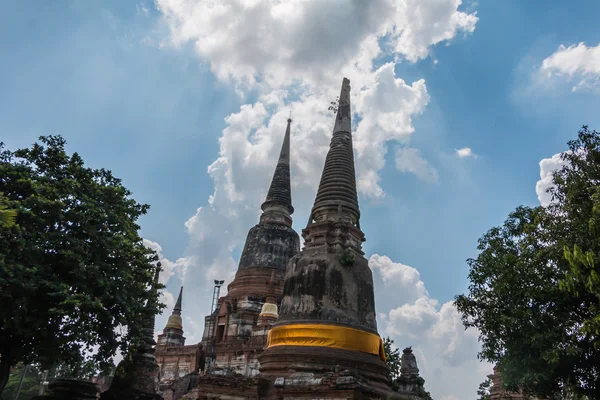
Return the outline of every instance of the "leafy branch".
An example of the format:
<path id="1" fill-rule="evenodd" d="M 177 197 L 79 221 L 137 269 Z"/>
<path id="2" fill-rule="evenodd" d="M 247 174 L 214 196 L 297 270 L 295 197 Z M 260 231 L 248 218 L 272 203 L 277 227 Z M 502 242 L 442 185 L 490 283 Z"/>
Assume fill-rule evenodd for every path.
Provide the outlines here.
<path id="1" fill-rule="evenodd" d="M 339 96 L 337 96 L 335 101 L 331 101 L 329 107 L 328 106 L 328 111 L 332 111 L 334 114 L 337 113 L 339 106 Z"/>

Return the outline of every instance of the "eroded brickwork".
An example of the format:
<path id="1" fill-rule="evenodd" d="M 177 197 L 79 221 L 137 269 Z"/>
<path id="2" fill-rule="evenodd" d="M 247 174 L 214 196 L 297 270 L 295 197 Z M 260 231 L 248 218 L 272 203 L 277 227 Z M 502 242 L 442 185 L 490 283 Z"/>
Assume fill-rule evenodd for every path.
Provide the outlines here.
<path id="1" fill-rule="evenodd" d="M 267 300 L 275 305 L 281 298 L 283 279 L 283 271 L 265 268 L 243 269 L 229 287 L 227 296 L 220 299 L 218 312 L 215 318 L 214 342 L 216 357 L 213 367 L 228 370 L 246 377 L 252 377 L 258 374 L 259 363 L 258 358 L 266 346 L 268 333 L 274 323 L 275 317 L 260 316 Z"/>
<path id="2" fill-rule="evenodd" d="M 196 370 L 197 366 L 198 345 L 174 346 L 165 346 L 157 345 L 155 355 L 160 368 L 159 375 L 159 383 L 161 388 L 166 387 L 175 380 L 185 376 Z"/>

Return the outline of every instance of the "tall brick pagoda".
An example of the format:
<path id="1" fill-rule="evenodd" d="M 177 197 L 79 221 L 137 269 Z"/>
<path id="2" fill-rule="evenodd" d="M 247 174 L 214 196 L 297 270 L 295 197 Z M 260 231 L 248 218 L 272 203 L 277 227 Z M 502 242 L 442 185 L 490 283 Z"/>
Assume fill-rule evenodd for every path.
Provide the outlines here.
<path id="1" fill-rule="evenodd" d="M 299 236 L 292 228 L 292 214 L 294 210 L 291 198 L 290 167 L 290 127 L 292 120 L 288 119 L 279 157 L 265 202 L 261 206 L 262 212 L 259 223 L 249 230 L 234 280 L 228 286 L 228 294 L 219 300 L 219 308 L 210 326 L 213 330 L 203 336 L 214 342 L 215 360 L 213 368 L 227 369 L 245 376 L 253 376 L 258 374 L 258 356 L 262 351 L 266 343 L 268 331 L 277 317 L 277 305 L 281 300 L 286 266 L 289 260 L 299 252 Z"/>
<path id="2" fill-rule="evenodd" d="M 326 158 L 318 190 L 308 223 L 302 233 L 305 243 L 303 250 L 290 260 L 287 269 L 279 318 L 269 334 L 267 348 L 260 358 L 260 377 L 274 384 L 279 393 L 268 396 L 274 398 L 324 396 L 322 388 L 331 386 L 331 379 L 349 389 L 348 396 L 357 391 L 372 394 L 391 393 L 387 383 L 388 368 L 385 362 L 382 342 L 377 330 L 372 273 L 362 250 L 362 243 L 366 238 L 360 228 L 360 214 L 356 186 L 351 128 L 350 81 L 344 77 L 330 148 Z M 300 387 L 311 387 L 318 392 L 307 392 Z M 339 391 L 337 396 L 345 396 Z"/>

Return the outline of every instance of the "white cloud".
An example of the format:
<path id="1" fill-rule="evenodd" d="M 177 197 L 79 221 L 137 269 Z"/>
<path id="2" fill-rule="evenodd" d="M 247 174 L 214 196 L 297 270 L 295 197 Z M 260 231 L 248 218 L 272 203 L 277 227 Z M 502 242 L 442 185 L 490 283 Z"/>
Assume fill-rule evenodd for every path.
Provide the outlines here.
<path id="1" fill-rule="evenodd" d="M 183 273 L 189 264 L 190 259 L 186 258 L 181 258 L 174 262 L 171 261 L 164 257 L 162 253 L 162 247 L 157 243 L 144 238 L 143 242 L 145 246 L 153 250 L 158 254 L 159 260 L 158 260 L 161 264 L 161 272 L 159 276 L 159 282 L 165 286 L 176 272 Z M 171 313 L 176 301 L 174 294 L 165 287 L 160 294 L 159 301 L 166 305 L 161 314 L 168 317 Z"/>
<path id="2" fill-rule="evenodd" d="M 542 61 L 540 71 L 545 78 L 550 79 L 557 76 L 567 78 L 568 80 L 575 79 L 579 82 L 572 88 L 574 92 L 579 89 L 591 88 L 597 86 L 600 81 L 600 44 L 594 47 L 588 47 L 582 41 L 581 43 L 567 47 L 560 45 L 557 51 Z"/>
<path id="3" fill-rule="evenodd" d="M 456 149 L 455 150 L 456 155 L 460 158 L 466 158 L 470 157 L 477 158 L 477 154 L 473 153 L 471 148 L 465 147 L 466 148 Z"/>
<path id="4" fill-rule="evenodd" d="M 369 264 L 373 271 L 376 287 L 376 303 L 379 310 L 387 310 L 379 315 L 380 324 L 379 331 L 382 336 L 390 335 L 399 349 L 412 345 L 422 375 L 426 381 L 426 390 L 430 391 L 434 398 L 457 398 L 464 399 L 473 398 L 479 385 L 491 371 L 491 365 L 479 362 L 476 356 L 480 349 L 477 329 L 464 330 L 457 308 L 450 302 L 441 304 L 428 293 L 418 271 L 414 268 L 400 263 L 393 262 L 389 257 L 375 254 L 369 258 Z M 377 287 L 380 279 L 383 283 L 383 287 Z"/>
<path id="5" fill-rule="evenodd" d="M 395 49 L 397 53 L 402 54 L 409 60 L 414 62 L 420 59 L 427 57 L 431 46 L 444 41 L 450 40 L 456 36 L 458 32 L 472 33 L 478 20 L 476 13 L 470 14 L 464 12 L 456 11 L 463 1 L 459 0 L 432 0 L 428 1 L 416 0 L 397 0 L 396 5 L 396 14 L 394 22 L 393 34 L 395 38 Z"/>
<path id="6" fill-rule="evenodd" d="M 175 305 L 175 300 L 176 302 L 174 295 L 165 288 L 165 289 L 161 291 L 160 295 L 159 300 L 161 303 L 165 304 L 165 308 L 163 310 L 162 314 L 170 315 Z"/>
<path id="7" fill-rule="evenodd" d="M 143 242 L 145 246 L 153 250 L 158 254 L 159 260 L 158 260 L 161 264 L 161 272 L 159 276 L 159 282 L 162 284 L 166 284 L 173 275 L 177 272 L 180 274 L 184 274 L 189 265 L 191 261 L 189 258 L 183 257 L 178 259 L 177 261 L 173 262 L 164 257 L 162 253 L 162 248 L 159 244 L 148 239 L 143 238 Z"/>
<path id="8" fill-rule="evenodd" d="M 387 63 L 374 72 L 371 79 L 372 83 L 371 87 L 358 93 L 355 109 L 362 118 L 356 130 L 354 143 L 356 151 L 357 163 L 357 177 L 358 187 L 361 192 L 368 195 L 377 197 L 383 195 L 384 190 L 380 186 L 378 172 L 384 167 L 387 148 L 386 143 L 390 141 L 398 141 L 407 142 L 414 129 L 412 122 L 412 118 L 422 113 L 430 100 L 424 80 L 420 80 L 408 85 L 401 78 L 396 78 L 393 63 Z M 421 165 L 415 167 L 414 163 L 421 164 L 426 161 L 420 158 L 416 159 L 414 157 L 404 162 L 405 167 L 419 169 Z"/>
<path id="9" fill-rule="evenodd" d="M 183 317 L 183 322 L 185 325 L 185 330 L 186 344 L 188 345 L 197 343 L 201 341 L 203 333 L 204 327 L 204 319 L 201 320 L 197 320 L 188 316 Z"/>
<path id="10" fill-rule="evenodd" d="M 425 160 L 418 149 L 405 147 L 407 148 L 397 148 L 395 161 L 397 170 L 401 172 L 409 172 L 414 174 L 419 178 L 425 181 L 436 182 L 439 177 L 438 171 Z"/>
<path id="11" fill-rule="evenodd" d="M 403 304 L 407 302 L 412 301 L 416 298 L 427 297 L 429 295 L 425 288 L 424 284 L 420 278 L 420 274 L 415 268 L 399 263 L 393 263 L 389 257 L 375 254 L 369 258 L 369 266 L 374 272 L 378 271 L 382 278 L 385 288 L 403 287 L 404 291 L 394 293 L 392 298 L 386 299 L 385 303 Z"/>
<path id="12" fill-rule="evenodd" d="M 561 169 L 565 162 L 561 159 L 562 153 L 558 153 L 549 158 L 542 159 L 539 164 L 540 166 L 540 180 L 537 181 L 536 186 L 536 193 L 541 205 L 545 207 L 551 204 L 551 195 L 546 191 L 553 186 L 553 176 L 554 171 Z"/>
<path id="13" fill-rule="evenodd" d="M 180 0 L 156 0 L 171 30 L 173 42 L 178 45 L 189 41 L 193 42 L 198 53 L 210 66 L 215 75 L 224 80 L 234 79 L 238 84 L 252 86 L 262 81 L 272 87 L 288 85 L 295 81 L 322 83 L 338 73 L 358 52 L 363 39 L 370 35 L 387 38 L 388 45 L 396 54 L 413 62 L 428 56 L 431 46 L 453 39 L 459 32 L 469 33 L 474 31 L 478 19 L 476 15 L 459 11 L 462 0 L 378 0 L 351 2 L 341 0 L 324 2 L 320 1 L 292 0 L 283 2 L 276 0 L 233 0 L 218 2 L 207 0 L 186 1 Z"/>

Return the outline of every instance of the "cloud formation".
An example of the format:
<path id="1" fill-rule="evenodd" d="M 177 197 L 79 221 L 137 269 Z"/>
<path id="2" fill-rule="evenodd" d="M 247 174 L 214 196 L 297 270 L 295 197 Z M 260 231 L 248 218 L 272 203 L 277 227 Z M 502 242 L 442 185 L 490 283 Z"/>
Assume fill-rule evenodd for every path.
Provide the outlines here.
<path id="1" fill-rule="evenodd" d="M 562 153 L 556 153 L 552 157 L 543 159 L 539 162 L 540 170 L 540 179 L 536 183 L 536 194 L 541 205 L 545 207 L 551 204 L 552 199 L 550 193 L 546 192 L 553 186 L 553 173 L 557 170 L 561 169 L 566 163 L 561 159 Z"/>
<path id="2" fill-rule="evenodd" d="M 473 152 L 471 148 L 465 147 L 466 148 L 456 149 L 455 150 L 456 155 L 460 158 L 467 158 L 471 157 L 473 158 L 477 158 L 477 155 Z"/>
<path id="3" fill-rule="evenodd" d="M 392 30 L 395 41 L 395 51 L 405 56 L 410 61 L 415 62 L 428 56 L 432 45 L 453 39 L 459 32 L 472 33 L 475 29 L 478 18 L 475 13 L 469 14 L 458 10 L 462 0 L 433 0 L 429 1 L 411 0 L 396 0 L 395 5 L 396 13 Z"/>
<path id="4" fill-rule="evenodd" d="M 373 254 L 369 259 L 369 265 L 373 271 L 376 288 L 376 304 L 391 304 L 390 298 L 396 297 L 396 306 L 379 315 L 379 331 L 382 336 L 389 335 L 400 349 L 412 345 L 422 374 L 426 381 L 426 389 L 431 391 L 435 399 L 444 396 L 465 399 L 474 397 L 477 387 L 491 371 L 491 365 L 479 362 L 476 355 L 479 350 L 478 333 L 476 329 L 464 329 L 458 311 L 451 301 L 441 304 L 428 293 L 417 269 L 403 264 L 394 262 L 388 256 Z"/>
<path id="5" fill-rule="evenodd" d="M 589 47 L 582 42 L 574 44 L 567 47 L 560 45 L 557 51 L 542 61 L 540 71 L 546 79 L 550 79 L 554 77 L 563 77 L 570 81 L 574 79 L 578 82 L 572 88 L 573 91 L 585 89 L 597 88 L 600 81 L 600 44 L 594 47 Z"/>
<path id="6" fill-rule="evenodd" d="M 396 158 L 395 158 L 397 170 L 401 172 L 409 172 L 414 174 L 419 178 L 425 181 L 436 182 L 439 177 L 438 171 L 432 166 L 429 163 L 421 154 L 419 150 L 414 148 L 399 148 L 396 152 Z"/>
<path id="7" fill-rule="evenodd" d="M 386 0 L 352 1 L 334 0 L 325 2 L 297 0 L 284 1 L 270 0 L 234 0 L 219 2 L 207 0 L 188 1 L 176 0 L 157 0 L 156 4 L 168 23 L 174 44 L 193 42 L 198 53 L 211 67 L 216 76 L 223 80 L 233 80 L 240 84 L 251 86 L 261 82 L 271 87 L 280 87 L 295 81 L 323 83 L 338 75 L 350 59 L 356 56 L 365 37 L 374 35 L 378 38 L 386 38 L 388 47 L 397 55 L 413 62 L 428 56 L 432 45 L 453 39 L 459 32 L 472 33 L 478 20 L 476 13 L 468 13 L 458 10 L 462 0 Z"/>
<path id="8" fill-rule="evenodd" d="M 184 271 L 189 264 L 191 260 L 187 258 L 183 257 L 174 262 L 171 261 L 164 257 L 161 246 L 157 243 L 144 238 L 143 243 L 145 246 L 155 251 L 159 257 L 159 261 L 161 264 L 161 271 L 159 275 L 159 282 L 165 286 L 170 279 L 177 271 Z M 175 296 L 165 288 L 161 291 L 159 299 L 161 303 L 165 304 L 165 308 L 162 313 L 162 315 L 170 315 L 170 313 L 175 304 Z"/>

